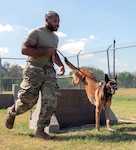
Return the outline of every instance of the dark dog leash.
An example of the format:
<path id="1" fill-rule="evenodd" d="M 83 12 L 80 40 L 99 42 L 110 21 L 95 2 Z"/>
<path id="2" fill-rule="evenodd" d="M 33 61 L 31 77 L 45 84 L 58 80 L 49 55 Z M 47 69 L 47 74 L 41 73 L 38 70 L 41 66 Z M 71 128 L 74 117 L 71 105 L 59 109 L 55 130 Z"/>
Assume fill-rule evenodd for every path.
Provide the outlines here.
<path id="1" fill-rule="evenodd" d="M 75 67 L 63 54 L 58 50 L 57 50 L 64 59 L 65 63 L 69 66 L 71 66 L 82 73 L 83 74 L 89 78 L 92 79 L 92 78 L 80 70 L 80 68 Z M 96 79 L 95 81 L 97 81 Z M 93 80 L 94 80 L 94 79 L 93 78 Z"/>

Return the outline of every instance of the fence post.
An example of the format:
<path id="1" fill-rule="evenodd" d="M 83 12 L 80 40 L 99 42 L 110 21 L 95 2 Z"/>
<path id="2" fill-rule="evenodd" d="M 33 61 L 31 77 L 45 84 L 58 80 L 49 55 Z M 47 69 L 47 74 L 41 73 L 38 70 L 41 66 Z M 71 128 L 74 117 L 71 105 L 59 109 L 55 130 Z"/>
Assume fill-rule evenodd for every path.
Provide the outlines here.
<path id="1" fill-rule="evenodd" d="M 17 100 L 17 96 L 19 89 L 20 89 L 19 84 L 12 84 L 12 91 L 14 99 L 15 102 Z"/>

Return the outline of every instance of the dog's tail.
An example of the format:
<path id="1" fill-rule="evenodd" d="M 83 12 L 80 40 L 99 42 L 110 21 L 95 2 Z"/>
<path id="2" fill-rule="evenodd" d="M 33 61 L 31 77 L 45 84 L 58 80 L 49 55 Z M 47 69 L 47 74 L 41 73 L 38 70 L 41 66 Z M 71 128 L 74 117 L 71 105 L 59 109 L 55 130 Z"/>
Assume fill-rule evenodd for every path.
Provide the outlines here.
<path id="1" fill-rule="evenodd" d="M 97 81 L 94 75 L 92 76 L 94 77 L 92 77 L 86 73 L 81 70 L 81 68 L 78 68 L 71 63 L 65 56 L 64 59 L 64 60 L 66 64 L 67 64 L 70 69 L 78 71 L 89 78 L 94 80 Z M 91 71 L 91 76 L 93 74 Z"/>

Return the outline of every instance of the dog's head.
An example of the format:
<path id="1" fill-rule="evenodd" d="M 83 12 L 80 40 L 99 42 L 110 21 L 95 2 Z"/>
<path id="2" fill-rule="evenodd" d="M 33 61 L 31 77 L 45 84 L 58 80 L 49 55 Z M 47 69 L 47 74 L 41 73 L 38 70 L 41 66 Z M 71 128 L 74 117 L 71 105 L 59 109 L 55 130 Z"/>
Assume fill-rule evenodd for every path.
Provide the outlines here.
<path id="1" fill-rule="evenodd" d="M 117 76 L 113 77 L 115 78 L 110 79 L 106 73 L 105 76 L 105 85 L 107 92 L 111 94 L 115 94 L 115 91 L 118 89 L 117 84 Z"/>
<path id="2" fill-rule="evenodd" d="M 72 78 L 73 77 L 72 83 L 75 85 L 77 85 L 84 80 L 84 76 L 81 72 L 77 70 L 74 74 L 73 72 Z"/>
<path id="3" fill-rule="evenodd" d="M 85 81 L 86 76 L 87 77 L 96 81 L 96 79 L 94 73 L 90 71 L 85 68 L 78 68 L 80 69 L 76 70 L 75 74 L 74 72 L 72 76 L 73 78 L 73 80 L 72 81 L 74 85 L 77 85 L 81 82 Z"/>

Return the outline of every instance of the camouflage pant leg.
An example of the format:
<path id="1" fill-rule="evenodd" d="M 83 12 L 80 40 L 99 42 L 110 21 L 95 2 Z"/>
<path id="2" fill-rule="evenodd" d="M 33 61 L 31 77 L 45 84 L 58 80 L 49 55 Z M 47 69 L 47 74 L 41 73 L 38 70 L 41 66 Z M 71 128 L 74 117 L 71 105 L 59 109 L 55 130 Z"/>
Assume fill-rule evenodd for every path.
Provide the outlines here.
<path id="1" fill-rule="evenodd" d="M 18 98 L 15 103 L 15 107 L 16 115 L 22 114 L 23 113 L 31 109 L 37 102 L 39 94 L 39 89 L 40 91 L 41 86 L 45 79 L 45 73 L 43 69 L 42 68 L 30 65 L 27 64 L 23 71 L 23 80 L 21 84 L 20 85 L 21 89 L 18 93 Z"/>
<path id="2" fill-rule="evenodd" d="M 47 71 L 46 75 L 46 79 L 43 85 L 42 86 L 41 90 L 42 98 L 41 111 L 39 115 L 39 119 L 37 123 L 37 126 L 40 127 L 45 127 L 49 125 L 50 121 L 52 115 L 56 109 L 57 105 L 57 100 L 60 95 L 59 89 L 57 84 L 56 73 L 53 68 L 48 68 Z"/>

